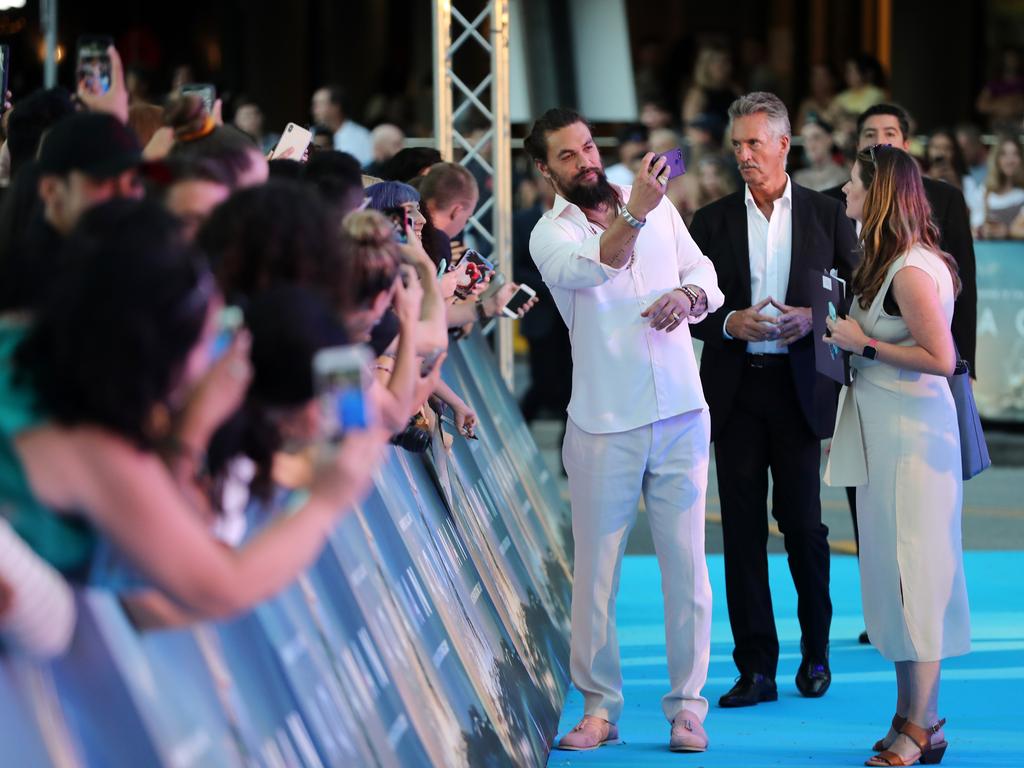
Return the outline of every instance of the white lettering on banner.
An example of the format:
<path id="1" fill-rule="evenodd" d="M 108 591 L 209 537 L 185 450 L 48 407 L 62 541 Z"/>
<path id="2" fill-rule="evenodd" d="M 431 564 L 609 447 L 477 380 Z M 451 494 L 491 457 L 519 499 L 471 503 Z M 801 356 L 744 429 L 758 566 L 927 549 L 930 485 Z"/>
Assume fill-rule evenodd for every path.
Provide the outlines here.
<path id="1" fill-rule="evenodd" d="M 193 733 L 188 738 L 174 746 L 170 755 L 170 763 L 177 768 L 184 768 L 204 762 L 201 758 L 209 751 L 212 742 L 209 734 L 205 729 Z"/>
<path id="2" fill-rule="evenodd" d="M 441 664 L 448 655 L 450 650 L 447 641 L 443 640 L 433 654 L 432 661 L 436 669 L 440 669 Z"/>
<path id="3" fill-rule="evenodd" d="M 279 654 L 286 667 L 292 666 L 306 652 L 307 648 L 304 637 L 300 635 L 296 635 L 287 643 L 280 648 Z"/>
<path id="4" fill-rule="evenodd" d="M 400 714 L 396 719 L 389 730 L 388 735 L 388 743 L 394 750 L 402 738 L 407 731 L 409 726 L 407 718 L 404 714 Z"/>
<path id="5" fill-rule="evenodd" d="M 510 538 L 506 536 L 502 542 L 499 549 L 500 553 L 504 556 L 511 545 L 511 542 Z"/>
<path id="6" fill-rule="evenodd" d="M 270 768 L 287 768 L 284 757 L 280 748 L 273 738 L 268 738 L 262 743 L 260 752 L 266 765 Z M 284 743 L 288 744 L 286 735 L 281 729 L 277 729 L 274 738 L 280 739 Z"/>
<path id="7" fill-rule="evenodd" d="M 293 739 L 303 753 L 303 757 L 308 765 L 323 766 L 319 758 L 310 738 L 300 717 L 294 711 L 287 716 L 287 723 Z"/>
<path id="8" fill-rule="evenodd" d="M 350 581 L 353 587 L 356 587 L 364 581 L 368 574 L 365 564 L 360 564 L 350 575 Z"/>
<path id="9" fill-rule="evenodd" d="M 977 325 L 977 335 L 981 335 L 986 334 L 994 336 L 998 336 L 998 330 L 994 313 L 991 308 L 984 306 L 979 314 Z"/>
<path id="10" fill-rule="evenodd" d="M 383 688 L 390 684 L 389 679 L 377 653 L 373 643 L 366 628 L 363 627 L 358 630 L 357 635 L 363 648 L 364 653 L 369 660 L 370 664 L 379 684 Z"/>
<path id="11" fill-rule="evenodd" d="M 348 674 L 352 685 L 358 694 L 356 698 L 357 704 L 357 708 L 360 714 L 365 712 L 372 700 L 372 696 L 369 687 L 372 683 L 364 678 L 361 672 L 360 667 L 350 647 L 347 647 L 342 650 L 341 658 Z"/>
<path id="12" fill-rule="evenodd" d="M 471 593 L 471 600 L 473 604 L 477 603 L 482 592 L 482 586 L 479 581 L 474 588 Z"/>
<path id="13" fill-rule="evenodd" d="M 313 699 L 307 704 L 305 717 L 310 720 L 309 727 L 320 733 L 325 745 L 325 749 L 333 755 L 339 747 L 335 738 L 334 730 L 331 726 L 336 717 L 336 710 L 331 707 L 331 696 L 323 684 L 319 682 L 313 690 Z M 301 725 L 305 728 L 305 723 L 300 721 Z"/>
<path id="14" fill-rule="evenodd" d="M 428 616 L 433 614 L 432 608 L 426 598 L 419 581 L 411 567 L 407 569 L 407 574 L 419 600 L 424 614 Z"/>
<path id="15" fill-rule="evenodd" d="M 399 523 L 400 531 L 405 532 L 412 523 L 411 515 L 407 513 L 407 514 L 400 519 Z"/>
<path id="16" fill-rule="evenodd" d="M 381 693 L 380 687 L 375 680 L 364 656 L 359 651 L 359 646 L 353 641 L 352 655 L 364 681 L 367 691 L 370 692 L 371 700 L 375 701 L 380 697 Z"/>

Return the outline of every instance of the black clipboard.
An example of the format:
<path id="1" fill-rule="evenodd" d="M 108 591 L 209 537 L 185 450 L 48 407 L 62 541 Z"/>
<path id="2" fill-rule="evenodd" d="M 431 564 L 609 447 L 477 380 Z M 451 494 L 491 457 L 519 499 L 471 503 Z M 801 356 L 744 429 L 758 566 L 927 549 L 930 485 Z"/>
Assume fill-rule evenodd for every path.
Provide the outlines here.
<path id="1" fill-rule="evenodd" d="M 812 300 L 812 316 L 814 340 L 815 364 L 817 372 L 843 385 L 850 384 L 849 354 L 838 347 L 823 340 L 827 332 L 826 317 L 836 318 L 845 317 L 849 307 L 847 298 L 845 281 L 829 273 L 811 269 L 809 277 Z"/>

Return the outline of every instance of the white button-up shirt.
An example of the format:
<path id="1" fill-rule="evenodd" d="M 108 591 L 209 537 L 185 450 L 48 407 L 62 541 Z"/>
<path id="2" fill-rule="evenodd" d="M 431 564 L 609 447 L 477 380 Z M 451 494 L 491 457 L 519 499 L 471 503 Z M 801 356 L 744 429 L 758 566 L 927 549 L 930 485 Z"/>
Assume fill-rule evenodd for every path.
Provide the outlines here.
<path id="1" fill-rule="evenodd" d="M 788 288 L 792 246 L 792 183 L 787 174 L 787 182 L 783 196 L 773 202 L 773 211 L 769 221 L 758 207 L 748 187 L 746 187 L 744 196 L 747 214 L 747 224 L 752 306 L 770 296 L 784 304 Z M 786 354 L 789 350 L 775 341 L 747 342 L 747 352 L 755 354 Z M 779 311 L 769 304 L 760 313 L 771 316 L 779 316 Z"/>
<path id="2" fill-rule="evenodd" d="M 531 235 L 530 252 L 570 332 L 574 370 L 569 416 L 580 429 L 595 434 L 627 431 L 690 411 L 706 407 L 687 323 L 670 333 L 654 330 L 640 313 L 665 293 L 686 283 L 701 287 L 707 296 L 708 311 L 716 311 L 724 302 L 712 262 L 702 254 L 673 205 L 665 198 L 649 215 L 636 240 L 632 265 L 619 269 L 600 263 L 601 228 L 588 220 L 580 208 L 557 195 L 553 208 L 540 219 Z M 628 203 L 631 187 L 619 187 L 621 198 Z M 700 321 L 705 315 L 689 318 L 690 323 Z"/>
<path id="3" fill-rule="evenodd" d="M 333 136 L 333 142 L 335 150 L 349 153 L 357 159 L 361 167 L 365 167 L 373 161 L 373 146 L 370 132 L 364 127 L 347 118 Z"/>

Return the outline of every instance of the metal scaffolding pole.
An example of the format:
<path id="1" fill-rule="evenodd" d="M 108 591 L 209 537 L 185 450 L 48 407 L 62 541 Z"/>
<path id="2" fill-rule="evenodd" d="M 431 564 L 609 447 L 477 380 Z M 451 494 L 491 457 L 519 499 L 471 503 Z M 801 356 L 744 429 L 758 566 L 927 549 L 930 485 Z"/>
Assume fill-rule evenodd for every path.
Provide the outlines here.
<path id="1" fill-rule="evenodd" d="M 512 267 L 511 244 L 512 191 L 511 184 L 511 147 L 509 113 L 509 0 L 489 0 L 473 19 L 468 18 L 449 0 L 433 0 L 434 16 L 434 71 L 435 133 L 437 148 L 446 159 L 453 159 L 456 146 L 466 152 L 460 161 L 464 166 L 474 162 L 491 176 L 493 196 L 475 211 L 466 228 L 493 245 L 493 258 L 499 270 L 510 276 Z M 475 85 L 466 82 L 465 73 L 457 72 L 454 63 L 455 53 L 466 44 L 479 46 L 490 56 L 490 72 Z M 513 326 L 500 321 L 497 325 L 497 351 L 501 373 L 511 390 L 513 384 Z M 490 126 L 475 142 L 459 131 L 458 120 L 473 108 Z M 487 211 L 491 211 L 491 227 L 486 227 L 481 218 Z M 489 105 L 481 99 L 481 95 L 490 88 Z M 486 151 L 488 143 L 490 147 L 489 160 Z"/>

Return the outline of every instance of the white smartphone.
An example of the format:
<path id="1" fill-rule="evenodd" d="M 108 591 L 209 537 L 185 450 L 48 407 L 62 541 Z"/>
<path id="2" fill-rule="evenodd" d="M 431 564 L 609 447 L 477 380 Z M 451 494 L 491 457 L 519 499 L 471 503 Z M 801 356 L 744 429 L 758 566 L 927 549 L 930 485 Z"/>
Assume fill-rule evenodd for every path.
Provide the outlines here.
<path id="1" fill-rule="evenodd" d="M 517 290 L 502 309 L 502 314 L 511 318 L 518 318 L 518 310 L 536 295 L 535 291 L 527 285 L 520 284 Z"/>
<path id="2" fill-rule="evenodd" d="M 371 353 L 364 345 L 349 345 L 322 349 L 317 352 L 313 361 L 314 388 L 321 406 L 322 426 L 321 433 L 328 440 L 337 441 L 345 432 L 369 428 L 372 421 L 367 392 L 370 382 Z"/>
<path id="3" fill-rule="evenodd" d="M 301 162 L 304 154 L 312 139 L 312 135 L 309 130 L 294 123 L 288 123 L 277 144 L 272 151 L 269 159 L 289 159 Z"/>

